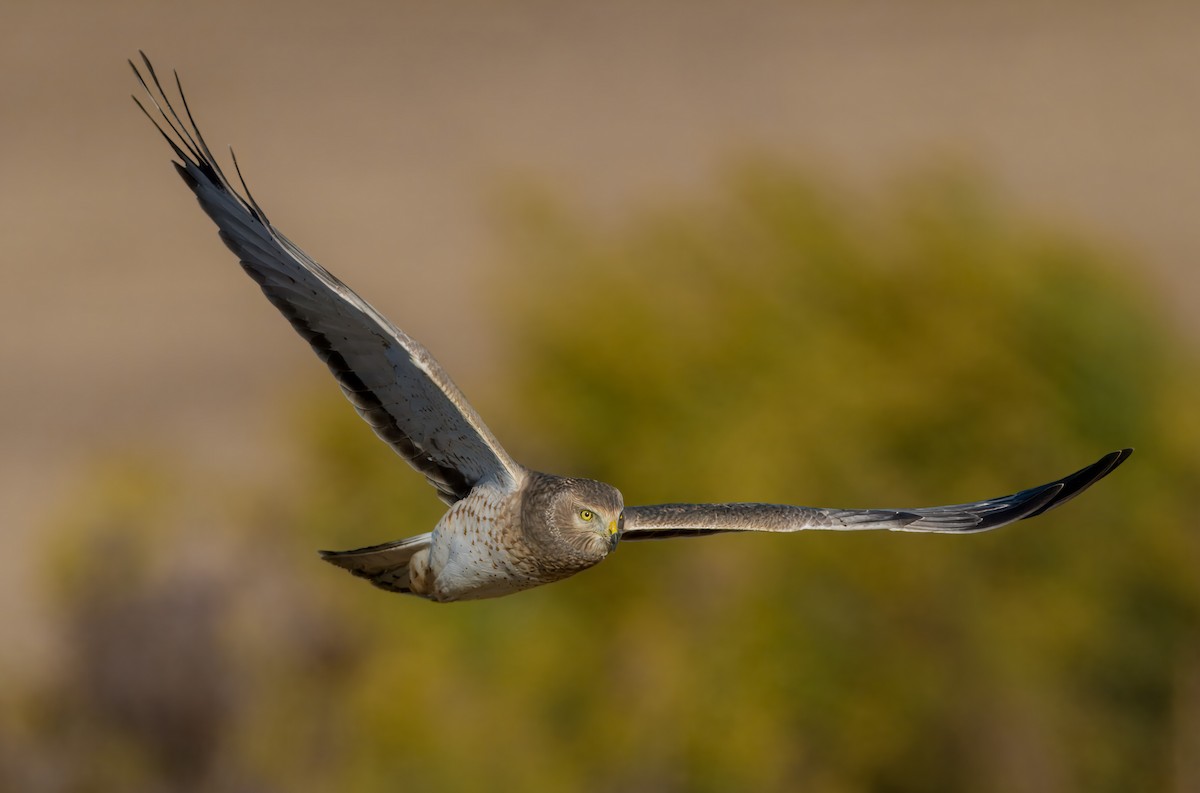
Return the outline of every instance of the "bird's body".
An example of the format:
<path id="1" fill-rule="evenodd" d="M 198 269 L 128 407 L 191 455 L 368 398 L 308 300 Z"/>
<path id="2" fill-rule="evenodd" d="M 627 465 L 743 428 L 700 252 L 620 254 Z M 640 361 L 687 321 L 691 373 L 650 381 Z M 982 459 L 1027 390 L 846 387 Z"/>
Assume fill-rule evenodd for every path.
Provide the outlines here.
<path id="1" fill-rule="evenodd" d="M 418 554 L 410 568 L 411 592 L 439 601 L 493 597 L 512 593 L 536 584 L 538 571 L 529 563 L 533 555 L 531 544 L 523 535 L 521 515 L 524 486 L 511 494 L 492 487 L 478 487 L 466 498 L 450 506 L 433 530 L 429 549 Z"/>
<path id="2" fill-rule="evenodd" d="M 444 602 L 502 596 L 561 579 L 601 562 L 623 540 L 660 539 L 728 532 L 794 532 L 812 529 L 964 533 L 987 530 L 1039 514 L 1063 504 L 1111 472 L 1129 456 L 1131 449 L 1113 452 L 1068 477 L 1010 495 L 966 504 L 916 509 L 832 509 L 770 504 L 667 504 L 625 507 L 620 491 L 606 483 L 533 472 L 512 459 L 431 354 L 275 229 L 247 189 L 242 196 L 228 181 L 197 128 L 180 89 L 186 124 L 170 103 L 148 59 L 142 56 L 150 82 L 130 63 L 166 128 L 138 102 L 179 158 L 175 166 L 246 271 L 328 367 L 357 411 L 383 441 L 426 477 L 449 508 L 431 532 L 390 543 L 341 552 L 321 552 L 324 559 L 384 589 Z"/>
<path id="3" fill-rule="evenodd" d="M 606 514 L 621 515 L 620 495 L 615 489 L 589 480 L 576 480 L 528 471 L 520 487 L 512 492 L 488 485 L 477 486 L 468 496 L 451 505 L 430 534 L 394 543 L 343 552 L 325 552 L 324 557 L 385 589 L 418 595 L 440 602 L 503 596 L 564 578 L 601 562 L 616 546 L 617 531 L 605 528 L 603 533 L 583 533 L 567 539 L 553 529 L 562 522 L 548 515 L 561 509 L 565 497 L 568 511 L 578 511 L 583 503 L 607 502 Z M 607 499 L 583 500 L 571 497 L 581 489 L 611 491 Z M 397 546 L 408 562 L 397 565 Z"/>

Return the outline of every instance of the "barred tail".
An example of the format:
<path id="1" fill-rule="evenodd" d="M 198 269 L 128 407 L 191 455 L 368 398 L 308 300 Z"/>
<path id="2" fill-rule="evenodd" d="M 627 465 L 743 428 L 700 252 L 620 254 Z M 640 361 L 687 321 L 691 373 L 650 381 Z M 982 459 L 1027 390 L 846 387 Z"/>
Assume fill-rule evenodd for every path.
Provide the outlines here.
<path id="1" fill-rule="evenodd" d="M 427 597 L 429 591 L 426 579 L 428 568 L 428 552 L 431 542 L 431 534 L 427 533 L 397 541 L 346 551 L 321 551 L 320 555 L 325 560 L 348 571 L 355 576 L 369 580 L 373 585 L 388 591 Z"/>

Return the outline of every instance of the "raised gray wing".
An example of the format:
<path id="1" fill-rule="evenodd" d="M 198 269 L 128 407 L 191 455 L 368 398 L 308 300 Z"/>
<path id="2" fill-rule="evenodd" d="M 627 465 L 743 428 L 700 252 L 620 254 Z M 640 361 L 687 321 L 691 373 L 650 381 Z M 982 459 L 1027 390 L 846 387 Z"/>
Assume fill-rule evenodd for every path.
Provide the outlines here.
<path id="1" fill-rule="evenodd" d="M 525 470 L 509 456 L 438 363 L 424 347 L 404 333 L 273 227 L 237 173 L 246 196 L 240 195 L 224 175 L 193 120 L 176 73 L 175 80 L 187 119 L 186 124 L 171 105 L 147 57 L 141 53 L 150 84 L 130 60 L 130 65 L 166 128 L 134 96 L 135 101 L 182 160 L 175 168 L 195 194 L 202 208 L 217 225 L 221 239 L 239 258 L 243 268 L 331 370 L 348 399 L 379 436 L 427 478 L 445 502 L 452 503 L 466 496 L 479 481 L 492 480 L 507 491 L 518 487 Z"/>
<path id="2" fill-rule="evenodd" d="M 681 536 L 697 536 L 728 532 L 794 532 L 804 530 L 883 530 L 917 532 L 967 533 L 984 531 L 1039 515 L 1068 501 L 1114 470 L 1133 452 L 1131 448 L 1108 454 L 1095 463 L 1059 480 L 1010 495 L 964 504 L 912 509 L 835 509 L 752 503 L 715 504 L 669 504 L 627 507 L 622 541 L 660 539 Z"/>

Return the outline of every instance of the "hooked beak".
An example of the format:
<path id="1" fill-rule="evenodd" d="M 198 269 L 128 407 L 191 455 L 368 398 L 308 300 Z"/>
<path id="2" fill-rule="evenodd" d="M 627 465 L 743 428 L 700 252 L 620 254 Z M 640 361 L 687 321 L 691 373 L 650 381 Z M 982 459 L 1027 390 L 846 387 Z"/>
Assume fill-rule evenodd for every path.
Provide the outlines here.
<path id="1" fill-rule="evenodd" d="M 624 520 L 622 515 L 620 520 L 610 521 L 607 528 L 609 547 L 610 552 L 615 549 L 619 541 Z"/>

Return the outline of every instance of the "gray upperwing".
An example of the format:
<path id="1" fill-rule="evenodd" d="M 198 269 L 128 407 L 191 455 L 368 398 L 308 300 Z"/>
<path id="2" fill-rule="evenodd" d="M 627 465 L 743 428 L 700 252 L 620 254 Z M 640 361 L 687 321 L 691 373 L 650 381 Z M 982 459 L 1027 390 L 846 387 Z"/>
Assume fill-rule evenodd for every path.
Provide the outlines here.
<path id="1" fill-rule="evenodd" d="M 771 504 L 668 504 L 626 507 L 622 542 L 742 531 L 763 532 L 793 532 L 805 530 L 883 530 L 917 532 L 964 533 L 984 531 L 1041 514 L 1068 501 L 1113 471 L 1133 452 L 1130 448 L 1107 454 L 1091 465 L 1056 481 L 1001 497 L 963 504 L 911 509 L 830 509 Z"/>
<path id="2" fill-rule="evenodd" d="M 281 234 L 270 223 L 247 189 L 244 198 L 228 181 L 197 128 L 176 75 L 176 83 L 188 122 L 184 123 L 167 98 L 149 60 L 141 54 L 150 82 L 130 63 L 166 128 L 134 97 L 182 162 L 174 165 L 219 230 L 220 237 L 239 258 L 244 270 L 259 284 L 263 292 L 326 364 L 350 401 L 378 435 L 428 479 L 444 502 L 452 503 L 466 496 L 477 483 L 491 479 L 507 489 L 518 487 L 525 470 L 509 456 L 432 355 Z"/>
<path id="3" fill-rule="evenodd" d="M 625 507 L 625 521 L 620 541 L 660 539 L 682 536 L 696 536 L 732 532 L 759 532 L 786 533 L 808 530 L 898 529 L 918 519 L 913 513 L 890 510 L 842 510 L 762 503 L 687 504 L 681 503 Z"/>

